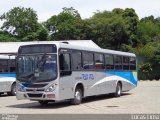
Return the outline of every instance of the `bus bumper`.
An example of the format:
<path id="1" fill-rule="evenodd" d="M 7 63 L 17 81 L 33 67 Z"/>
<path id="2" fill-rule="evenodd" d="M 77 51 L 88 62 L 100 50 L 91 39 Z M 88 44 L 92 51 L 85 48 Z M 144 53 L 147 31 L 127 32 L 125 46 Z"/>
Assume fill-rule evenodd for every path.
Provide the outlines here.
<path id="1" fill-rule="evenodd" d="M 48 100 L 53 101 L 51 100 L 55 101 L 56 99 L 56 95 L 55 94 L 51 92 L 46 92 L 48 93 L 44 92 L 22 92 L 18 91 L 17 93 L 16 91 L 16 98 L 19 100 L 25 99 L 34 100 L 38 100 L 36 101 L 41 100 Z"/>

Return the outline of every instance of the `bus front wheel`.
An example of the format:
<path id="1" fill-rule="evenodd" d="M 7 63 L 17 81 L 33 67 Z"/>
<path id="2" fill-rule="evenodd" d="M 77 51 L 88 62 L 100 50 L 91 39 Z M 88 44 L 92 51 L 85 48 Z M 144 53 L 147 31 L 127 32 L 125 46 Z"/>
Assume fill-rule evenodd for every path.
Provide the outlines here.
<path id="1" fill-rule="evenodd" d="M 16 94 L 16 83 L 13 83 L 11 87 L 11 91 L 7 93 L 9 96 L 15 96 Z"/>
<path id="2" fill-rule="evenodd" d="M 80 87 L 76 88 L 74 95 L 74 97 L 71 101 L 72 104 L 77 105 L 81 103 L 82 102 L 82 98 L 83 94 L 81 89 L 79 88 Z"/>

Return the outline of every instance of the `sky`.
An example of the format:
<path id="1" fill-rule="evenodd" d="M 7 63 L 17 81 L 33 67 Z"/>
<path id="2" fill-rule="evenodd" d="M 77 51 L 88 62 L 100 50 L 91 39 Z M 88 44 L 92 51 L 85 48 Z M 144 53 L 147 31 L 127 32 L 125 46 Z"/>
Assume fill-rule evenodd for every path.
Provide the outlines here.
<path id="1" fill-rule="evenodd" d="M 78 10 L 82 18 L 88 18 L 92 16 L 94 12 L 95 12 L 98 10 L 102 11 L 105 10 L 111 11 L 112 10 L 115 8 L 123 8 L 121 9 L 130 8 L 134 8 L 139 17 L 140 18 L 141 18 L 152 15 L 156 17 L 160 17 L 160 0 L 1 0 L 0 3 L 0 14 L 1 16 L 4 12 L 8 12 L 11 8 L 20 6 L 28 8 L 29 7 L 33 8 L 37 13 L 38 15 L 39 22 L 41 22 L 45 21 L 51 17 L 51 16 L 59 14 L 62 10 L 63 7 L 74 7 L 74 9 Z M 3 22 L 0 22 L 0 26 L 2 23 Z"/>

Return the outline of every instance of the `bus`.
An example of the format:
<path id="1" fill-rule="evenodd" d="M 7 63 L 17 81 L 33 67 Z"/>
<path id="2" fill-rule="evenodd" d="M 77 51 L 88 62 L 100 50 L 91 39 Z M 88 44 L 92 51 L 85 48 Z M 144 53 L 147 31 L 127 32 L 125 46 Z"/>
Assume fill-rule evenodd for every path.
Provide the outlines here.
<path id="1" fill-rule="evenodd" d="M 15 61 L 15 55 L 9 54 L 0 54 L 0 95 L 5 94 L 3 93 L 7 93 L 9 95 L 15 95 L 16 93 L 16 77 L 15 70 L 16 72 Z"/>
<path id="2" fill-rule="evenodd" d="M 38 101 L 41 105 L 45 105 L 49 102 L 64 100 L 70 100 L 72 104 L 79 105 L 84 97 L 93 96 L 104 94 L 112 94 L 116 97 L 120 97 L 122 93 L 130 90 L 136 87 L 137 85 L 136 57 L 136 55 L 132 53 L 103 49 L 95 45 L 95 43 L 91 41 L 86 41 L 88 42 L 82 40 L 77 42 L 68 41 L 62 42 L 55 42 L 43 44 L 33 44 L 19 46 L 18 55 L 16 59 L 17 68 L 16 77 L 17 85 L 16 96 L 18 100 L 23 99 L 27 99 L 35 101 Z"/>

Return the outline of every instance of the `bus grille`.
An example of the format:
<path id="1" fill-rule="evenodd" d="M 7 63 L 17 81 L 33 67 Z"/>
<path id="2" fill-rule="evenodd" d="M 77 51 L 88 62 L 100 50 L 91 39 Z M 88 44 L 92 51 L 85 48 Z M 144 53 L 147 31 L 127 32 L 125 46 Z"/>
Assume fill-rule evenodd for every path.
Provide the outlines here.
<path id="1" fill-rule="evenodd" d="M 42 94 L 34 94 L 28 93 L 28 96 L 31 97 L 42 97 Z"/>
<path id="2" fill-rule="evenodd" d="M 26 91 L 29 92 L 33 92 L 34 90 L 35 89 L 31 89 L 27 88 Z M 46 89 L 39 89 L 41 88 L 35 90 L 38 91 L 42 92 Z"/>
<path id="3" fill-rule="evenodd" d="M 41 88 L 46 86 L 47 85 L 49 84 L 29 84 L 31 85 L 27 85 L 26 87 L 31 88 Z"/>

